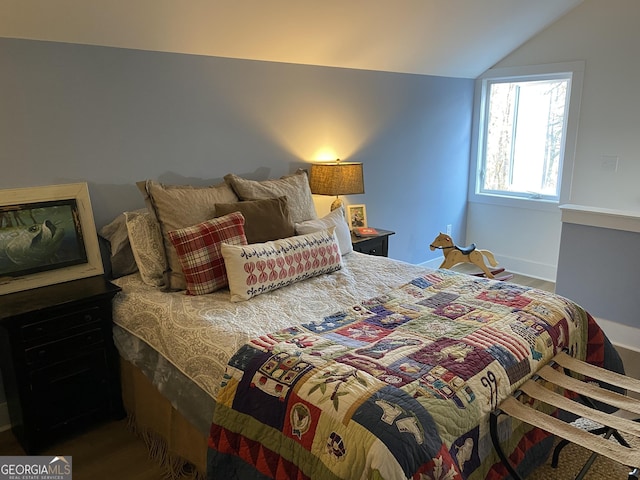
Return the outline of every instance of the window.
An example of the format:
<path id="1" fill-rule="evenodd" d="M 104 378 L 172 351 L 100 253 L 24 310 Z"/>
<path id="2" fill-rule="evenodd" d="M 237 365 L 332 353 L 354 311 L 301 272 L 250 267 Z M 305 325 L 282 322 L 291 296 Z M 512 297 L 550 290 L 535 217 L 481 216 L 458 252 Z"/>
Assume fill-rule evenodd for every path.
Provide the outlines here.
<path id="1" fill-rule="evenodd" d="M 559 202 L 563 191 L 567 192 L 572 168 L 583 67 L 582 61 L 568 64 L 490 70 L 477 80 L 476 97 L 475 148 L 476 154 L 472 197 L 481 198 L 526 199 L 532 201 Z"/>

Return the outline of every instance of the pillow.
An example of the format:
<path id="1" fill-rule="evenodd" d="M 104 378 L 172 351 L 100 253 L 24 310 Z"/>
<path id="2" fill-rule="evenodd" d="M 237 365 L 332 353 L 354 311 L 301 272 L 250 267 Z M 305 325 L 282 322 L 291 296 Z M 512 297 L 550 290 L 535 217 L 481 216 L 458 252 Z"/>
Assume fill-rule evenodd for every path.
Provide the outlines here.
<path id="1" fill-rule="evenodd" d="M 321 274 L 333 272 L 342 268 L 342 260 L 334 230 L 331 229 L 269 242 L 244 246 L 235 246 L 223 243 L 221 249 L 226 267 L 232 303 L 247 300 L 253 297 Z"/>
<path id="2" fill-rule="evenodd" d="M 167 232 L 198 224 L 215 217 L 215 204 L 235 202 L 238 198 L 233 191 L 226 183 L 205 187 L 199 187 L 184 185 L 166 185 L 149 180 L 137 183 L 159 224 L 162 235 L 167 268 L 165 275 L 165 286 L 171 290 L 181 290 L 186 288 L 186 284 L 179 260 Z"/>
<path id="3" fill-rule="evenodd" d="M 250 180 L 242 178 L 233 174 L 228 174 L 224 178 L 241 200 L 248 200 L 270 198 L 286 196 L 288 201 L 292 219 L 294 223 L 302 222 L 308 220 L 317 218 L 312 196 L 306 172 L 301 170 L 295 174 L 282 177 L 278 179 L 259 181 Z"/>
<path id="4" fill-rule="evenodd" d="M 111 274 L 112 278 L 116 278 L 136 272 L 138 268 L 130 244 L 127 230 L 125 214 L 121 213 L 114 220 L 100 229 L 99 234 L 109 242 L 109 258 L 111 266 Z"/>
<path id="5" fill-rule="evenodd" d="M 353 247 L 349 227 L 346 221 L 344 211 L 344 207 L 341 206 L 324 217 L 320 219 L 310 220 L 300 223 L 295 223 L 295 229 L 297 234 L 307 234 L 326 229 L 331 227 L 335 227 L 335 231 L 339 246 L 341 255 L 345 255 L 353 251 Z"/>
<path id="6" fill-rule="evenodd" d="M 228 285 L 224 261 L 220 249 L 222 241 L 232 245 L 246 245 L 247 241 L 244 232 L 244 218 L 241 213 L 235 212 L 228 215 L 209 220 L 193 226 L 169 232 L 169 236 L 174 246 L 184 274 L 189 295 L 198 295 L 210 293 Z"/>
<path id="7" fill-rule="evenodd" d="M 233 212 L 241 212 L 245 219 L 245 224 L 244 229 L 248 244 L 266 242 L 272 240 L 294 236 L 295 232 L 294 226 L 290 216 L 288 204 L 286 197 L 277 197 L 279 198 L 238 202 L 229 204 L 215 204 L 216 215 L 224 215 Z"/>
<path id="8" fill-rule="evenodd" d="M 153 215 L 148 210 L 139 210 L 131 212 L 125 212 L 125 221 L 132 252 L 143 282 L 148 285 L 157 287 L 164 286 L 164 273 L 166 269 L 166 261 L 161 231 L 159 226 Z"/>

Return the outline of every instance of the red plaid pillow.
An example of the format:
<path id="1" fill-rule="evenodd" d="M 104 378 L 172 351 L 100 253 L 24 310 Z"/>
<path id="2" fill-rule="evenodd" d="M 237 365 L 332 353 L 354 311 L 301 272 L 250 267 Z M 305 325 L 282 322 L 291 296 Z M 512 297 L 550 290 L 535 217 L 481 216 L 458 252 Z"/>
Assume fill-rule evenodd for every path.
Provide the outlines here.
<path id="1" fill-rule="evenodd" d="M 244 229 L 245 218 L 238 211 L 224 216 L 205 221 L 193 226 L 168 232 L 169 237 L 175 249 L 186 280 L 188 295 L 198 295 L 210 293 L 228 285 L 227 273 L 221 251 L 222 242 L 233 245 L 247 245 Z"/>

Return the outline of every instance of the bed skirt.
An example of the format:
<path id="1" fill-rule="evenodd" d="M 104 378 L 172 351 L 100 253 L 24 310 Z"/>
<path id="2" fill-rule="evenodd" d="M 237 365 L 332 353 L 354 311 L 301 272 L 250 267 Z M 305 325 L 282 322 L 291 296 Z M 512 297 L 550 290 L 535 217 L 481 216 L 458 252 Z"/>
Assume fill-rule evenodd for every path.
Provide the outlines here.
<path id="1" fill-rule="evenodd" d="M 207 437 L 199 431 L 176 410 L 166 398 L 162 396 L 140 369 L 120 357 L 122 395 L 130 426 L 136 435 L 143 439 L 149 452 L 149 457 L 162 465 L 166 472 L 165 479 L 172 480 L 191 478 L 200 480 L 206 478 Z"/>

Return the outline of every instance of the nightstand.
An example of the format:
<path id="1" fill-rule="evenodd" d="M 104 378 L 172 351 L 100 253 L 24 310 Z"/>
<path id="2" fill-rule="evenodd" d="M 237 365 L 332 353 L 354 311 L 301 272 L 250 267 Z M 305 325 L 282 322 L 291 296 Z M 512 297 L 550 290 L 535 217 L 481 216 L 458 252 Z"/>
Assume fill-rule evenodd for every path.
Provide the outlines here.
<path id="1" fill-rule="evenodd" d="M 380 256 L 388 256 L 388 238 L 396 232 L 376 228 L 378 235 L 357 237 L 352 232 L 351 239 L 354 250 L 362 253 Z"/>
<path id="2" fill-rule="evenodd" d="M 27 454 L 34 454 L 67 434 L 102 420 L 124 417 L 119 378 L 118 355 L 113 342 L 112 329 L 112 299 L 121 289 L 101 276 L 97 276 L 0 296 L 0 362 L 13 432 Z"/>

